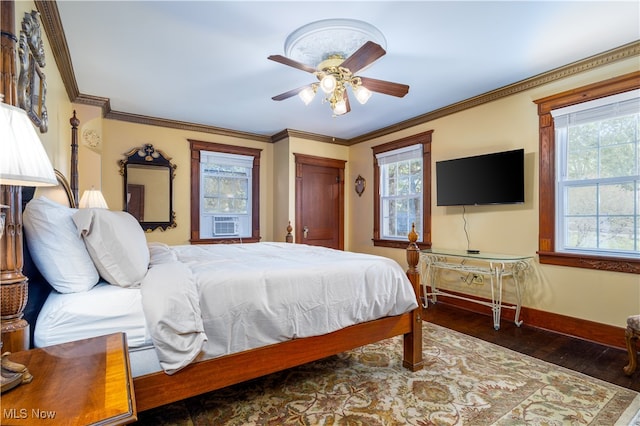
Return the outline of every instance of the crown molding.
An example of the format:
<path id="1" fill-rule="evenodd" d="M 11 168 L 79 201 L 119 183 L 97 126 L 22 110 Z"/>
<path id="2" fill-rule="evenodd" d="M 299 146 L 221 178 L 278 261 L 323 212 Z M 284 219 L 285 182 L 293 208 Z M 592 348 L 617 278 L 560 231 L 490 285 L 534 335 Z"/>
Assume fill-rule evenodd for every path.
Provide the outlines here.
<path id="1" fill-rule="evenodd" d="M 462 101 L 387 127 L 354 138 L 349 141 L 351 145 L 369 140 L 412 127 L 469 109 L 537 87 L 602 66 L 640 55 L 640 40 L 590 57 L 529 78 Z"/>
<path id="2" fill-rule="evenodd" d="M 75 100 L 80 94 L 73 68 L 71 58 L 59 13 L 56 1 L 48 1 L 34 0 L 37 11 L 40 13 L 42 25 L 49 41 L 52 52 L 70 101 L 75 102 Z"/>
<path id="3" fill-rule="evenodd" d="M 255 134 L 217 127 L 157 118 L 110 110 L 109 99 L 90 95 L 80 94 L 75 77 L 67 44 L 59 14 L 56 1 L 35 0 L 35 5 L 41 16 L 42 23 L 52 48 L 52 52 L 71 102 L 101 107 L 104 118 L 143 124 L 222 135 L 265 142 L 274 143 L 287 137 L 298 137 L 323 142 L 349 146 L 413 127 L 490 102 L 612 63 L 640 55 L 640 40 L 610 50 L 503 87 L 450 105 L 404 121 L 347 140 L 324 135 L 309 133 L 290 129 L 286 129 L 271 136 Z"/>
<path id="4" fill-rule="evenodd" d="M 196 132 L 213 134 L 257 141 L 262 142 L 272 142 L 269 136 L 239 131 L 194 123 L 165 119 L 115 111 L 110 111 L 106 113 L 105 118 L 110 119 L 148 125 Z"/>
<path id="5" fill-rule="evenodd" d="M 294 137 L 321 142 L 329 143 L 348 146 L 350 144 L 349 140 L 313 133 L 301 131 L 290 129 L 285 129 L 273 135 L 270 139 L 274 143 L 286 138 Z"/>

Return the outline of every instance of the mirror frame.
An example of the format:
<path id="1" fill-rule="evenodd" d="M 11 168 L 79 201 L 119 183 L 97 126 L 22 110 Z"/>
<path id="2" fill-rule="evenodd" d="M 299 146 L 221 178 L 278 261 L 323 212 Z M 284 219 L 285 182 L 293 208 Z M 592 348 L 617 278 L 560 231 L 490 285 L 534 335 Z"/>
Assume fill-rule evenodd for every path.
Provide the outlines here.
<path id="1" fill-rule="evenodd" d="M 158 228 L 164 231 L 177 226 L 175 212 L 173 209 L 173 182 L 177 166 L 170 161 L 171 157 L 166 156 L 164 152 L 155 149 L 152 144 L 146 144 L 141 147 L 134 148 L 124 154 L 126 158 L 118 161 L 120 168 L 120 173 L 123 177 L 123 211 L 128 211 L 127 192 L 128 192 L 127 165 L 137 165 L 167 168 L 169 173 L 169 221 L 153 221 L 155 222 L 143 221 L 139 222 L 145 232 L 150 232 Z"/>
<path id="2" fill-rule="evenodd" d="M 48 131 L 48 115 L 46 104 L 47 81 L 43 69 L 45 65 L 45 54 L 39 19 L 40 13 L 34 10 L 29 13 L 25 12 L 18 45 L 18 54 L 20 61 L 20 69 L 17 92 L 19 106 L 26 111 L 32 121 L 42 134 Z"/>

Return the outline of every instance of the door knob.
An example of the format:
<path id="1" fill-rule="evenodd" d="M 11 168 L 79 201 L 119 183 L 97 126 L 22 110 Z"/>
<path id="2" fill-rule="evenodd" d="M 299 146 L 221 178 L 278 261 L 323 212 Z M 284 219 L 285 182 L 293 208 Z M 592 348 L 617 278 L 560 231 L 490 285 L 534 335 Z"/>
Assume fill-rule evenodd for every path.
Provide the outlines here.
<path id="1" fill-rule="evenodd" d="M 303 231 L 303 238 L 308 238 L 308 236 L 309 228 L 306 226 L 304 226 Z"/>

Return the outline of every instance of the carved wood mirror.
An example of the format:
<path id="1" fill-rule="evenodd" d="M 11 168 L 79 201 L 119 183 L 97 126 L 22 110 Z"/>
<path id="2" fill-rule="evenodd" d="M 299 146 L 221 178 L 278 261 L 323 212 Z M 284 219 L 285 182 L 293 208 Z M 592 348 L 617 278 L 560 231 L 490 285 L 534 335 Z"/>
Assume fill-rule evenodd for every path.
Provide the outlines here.
<path id="1" fill-rule="evenodd" d="M 46 105 L 46 79 L 43 70 L 45 66 L 45 54 L 38 12 L 33 10 L 31 13 L 25 13 L 20 34 L 18 49 L 20 61 L 20 71 L 17 92 L 19 106 L 25 110 L 35 125 L 39 128 L 41 133 L 46 133 L 48 129 L 48 117 Z"/>
<path id="2" fill-rule="evenodd" d="M 176 165 L 171 163 L 171 158 L 166 156 L 163 152 L 154 148 L 152 144 L 147 144 L 139 148 L 135 148 L 124 154 L 126 158 L 119 161 L 120 173 L 123 177 L 123 209 L 136 217 L 143 229 L 148 232 L 158 229 L 164 230 L 176 227 L 175 213 L 173 209 L 173 180 L 175 176 Z"/>

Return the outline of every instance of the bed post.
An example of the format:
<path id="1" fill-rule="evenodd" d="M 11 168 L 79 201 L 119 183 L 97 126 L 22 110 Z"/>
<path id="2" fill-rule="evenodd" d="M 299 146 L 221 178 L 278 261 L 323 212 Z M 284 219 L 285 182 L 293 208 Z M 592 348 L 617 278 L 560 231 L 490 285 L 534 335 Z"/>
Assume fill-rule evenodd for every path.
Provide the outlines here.
<path id="1" fill-rule="evenodd" d="M 409 267 L 406 273 L 413 287 L 418 304 L 418 306 L 411 314 L 412 327 L 410 332 L 404 335 L 404 353 L 403 366 L 413 371 L 417 371 L 423 369 L 422 348 L 422 327 L 420 293 L 420 277 L 417 266 L 419 262 L 420 254 L 420 250 L 416 242 L 418 238 L 415 228 L 415 223 L 413 223 L 411 232 L 408 234 L 409 244 L 406 250 L 407 262 Z"/>
<path id="2" fill-rule="evenodd" d="M 293 238 L 292 231 L 293 229 L 291 225 L 291 224 L 290 220 L 286 229 L 287 231 L 287 233 L 285 239 L 286 242 L 289 243 L 293 243 Z"/>
<path id="3" fill-rule="evenodd" d="M 77 134 L 80 121 L 76 116 L 76 112 L 74 109 L 73 115 L 70 119 L 71 129 L 72 134 L 71 143 L 70 182 L 70 187 L 76 204 L 79 204 L 80 201 L 79 196 L 78 173 L 78 138 Z"/>

